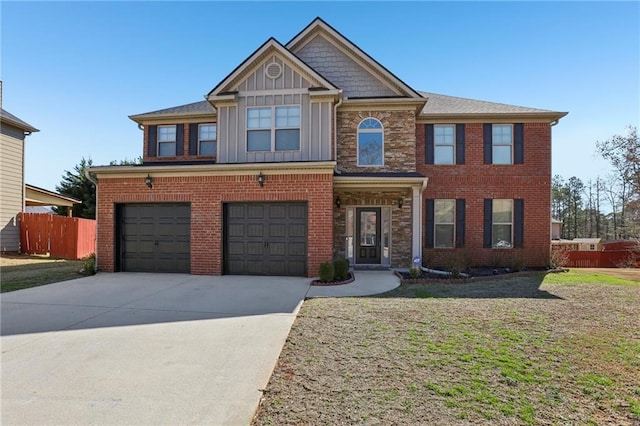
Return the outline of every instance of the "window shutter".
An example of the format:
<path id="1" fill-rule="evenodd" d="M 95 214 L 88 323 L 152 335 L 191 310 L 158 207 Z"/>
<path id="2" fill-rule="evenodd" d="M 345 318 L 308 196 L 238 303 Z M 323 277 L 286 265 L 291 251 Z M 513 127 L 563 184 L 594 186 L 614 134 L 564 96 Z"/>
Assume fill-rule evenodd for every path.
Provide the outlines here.
<path id="1" fill-rule="evenodd" d="M 456 226 L 455 245 L 458 249 L 464 247 L 465 241 L 465 199 L 456 199 Z"/>
<path id="2" fill-rule="evenodd" d="M 434 124 L 425 124 L 425 139 L 426 155 L 425 164 L 434 164 Z"/>
<path id="3" fill-rule="evenodd" d="M 465 124 L 456 124 L 456 164 L 461 165 L 465 164 Z"/>
<path id="4" fill-rule="evenodd" d="M 514 164 L 524 164 L 524 148 L 523 123 L 515 123 L 514 126 Z"/>
<path id="5" fill-rule="evenodd" d="M 434 199 L 426 199 L 426 233 L 425 231 L 426 238 L 426 248 L 434 248 Z"/>
<path id="6" fill-rule="evenodd" d="M 515 199 L 514 202 L 514 247 L 519 248 L 523 248 L 524 224 L 524 199 Z"/>
<path id="7" fill-rule="evenodd" d="M 484 158 L 484 164 L 492 164 L 492 124 L 483 124 L 483 136 Z"/>
<path id="8" fill-rule="evenodd" d="M 147 130 L 148 134 L 147 133 L 148 143 L 148 157 L 155 157 L 157 154 L 157 125 L 150 125 L 152 126 L 147 126 Z"/>
<path id="9" fill-rule="evenodd" d="M 194 156 L 198 154 L 198 133 L 199 127 L 197 123 L 192 123 L 190 124 L 189 125 L 189 155 L 193 155 Z"/>
<path id="10" fill-rule="evenodd" d="M 492 248 L 492 203 L 493 203 L 492 199 L 484 199 L 484 229 L 483 248 Z"/>
<path id="11" fill-rule="evenodd" d="M 176 127 L 176 156 L 182 156 L 184 152 L 184 124 L 178 124 Z"/>

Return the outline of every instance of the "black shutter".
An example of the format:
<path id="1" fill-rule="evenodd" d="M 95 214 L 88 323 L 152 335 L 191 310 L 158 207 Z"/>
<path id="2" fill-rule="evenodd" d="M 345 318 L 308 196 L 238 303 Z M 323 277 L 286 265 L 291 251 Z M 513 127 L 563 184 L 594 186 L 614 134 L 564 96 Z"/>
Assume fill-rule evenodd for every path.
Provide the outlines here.
<path id="1" fill-rule="evenodd" d="M 514 164 L 524 164 L 524 148 L 523 123 L 515 123 L 514 126 Z"/>
<path id="2" fill-rule="evenodd" d="M 483 124 L 483 136 L 484 158 L 484 164 L 492 164 L 492 124 Z"/>
<path id="3" fill-rule="evenodd" d="M 184 124 L 180 124 L 176 125 L 176 156 L 182 156 L 184 152 Z"/>
<path id="4" fill-rule="evenodd" d="M 492 203 L 493 203 L 492 199 L 484 199 L 484 229 L 483 248 L 492 248 Z"/>
<path id="5" fill-rule="evenodd" d="M 148 148 L 148 157 L 156 157 L 157 153 L 157 125 L 151 125 L 147 126 Z"/>
<path id="6" fill-rule="evenodd" d="M 465 124 L 456 124 L 456 164 L 461 165 L 465 164 Z"/>
<path id="7" fill-rule="evenodd" d="M 456 226 L 455 245 L 458 249 L 464 247 L 465 243 L 465 199 L 456 199 L 456 213 L 455 211 L 456 218 Z"/>
<path id="8" fill-rule="evenodd" d="M 193 123 L 189 125 L 189 155 L 194 155 L 192 156 L 198 155 L 198 134 L 199 126 L 197 123 Z"/>
<path id="9" fill-rule="evenodd" d="M 434 248 L 434 199 L 426 199 L 426 230 L 425 234 L 426 238 L 426 248 Z"/>
<path id="10" fill-rule="evenodd" d="M 434 164 L 434 124 L 425 124 L 425 143 L 426 155 L 425 164 Z"/>
<path id="11" fill-rule="evenodd" d="M 514 202 L 514 247 L 519 248 L 523 248 L 524 224 L 524 199 L 515 199 Z"/>

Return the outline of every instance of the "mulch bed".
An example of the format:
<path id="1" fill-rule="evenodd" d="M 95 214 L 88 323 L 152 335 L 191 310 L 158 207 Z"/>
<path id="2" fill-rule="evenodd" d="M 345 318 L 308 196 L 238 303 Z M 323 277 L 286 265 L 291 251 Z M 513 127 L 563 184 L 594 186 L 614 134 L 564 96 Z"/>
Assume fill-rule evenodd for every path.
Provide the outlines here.
<path id="1" fill-rule="evenodd" d="M 355 280 L 354 276 L 352 272 L 349 272 L 346 279 L 342 280 L 338 280 L 329 282 L 325 282 L 318 280 L 313 280 L 311 283 L 312 286 L 332 286 L 348 284 L 354 281 Z"/>

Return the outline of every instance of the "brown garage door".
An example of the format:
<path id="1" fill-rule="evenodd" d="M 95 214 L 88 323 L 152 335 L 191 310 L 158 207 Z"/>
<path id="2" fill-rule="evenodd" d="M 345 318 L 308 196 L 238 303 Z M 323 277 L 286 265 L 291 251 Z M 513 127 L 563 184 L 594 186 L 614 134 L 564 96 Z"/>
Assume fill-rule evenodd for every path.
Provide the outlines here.
<path id="1" fill-rule="evenodd" d="M 224 205 L 224 273 L 229 274 L 300 276 L 307 276 L 307 203 L 279 203 L 232 203 Z"/>
<path id="2" fill-rule="evenodd" d="M 116 209 L 118 239 L 116 245 L 116 251 L 119 270 L 130 272 L 163 272 L 190 273 L 190 205 L 186 203 L 143 203 L 139 204 L 119 204 Z"/>

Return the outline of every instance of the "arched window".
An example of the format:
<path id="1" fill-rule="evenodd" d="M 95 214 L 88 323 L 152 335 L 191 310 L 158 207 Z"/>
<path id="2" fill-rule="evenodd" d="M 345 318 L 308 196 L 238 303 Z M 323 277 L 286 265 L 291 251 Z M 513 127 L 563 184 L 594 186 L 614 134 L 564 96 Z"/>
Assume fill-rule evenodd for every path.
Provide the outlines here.
<path id="1" fill-rule="evenodd" d="M 357 134 L 357 140 L 358 158 L 357 160 L 358 166 L 384 166 L 384 136 L 382 123 L 374 118 L 366 118 L 359 123 Z"/>

